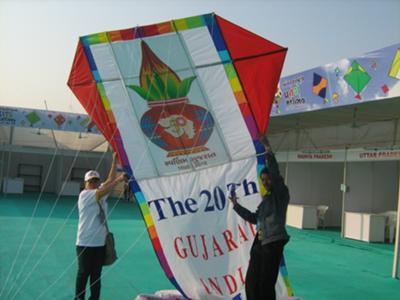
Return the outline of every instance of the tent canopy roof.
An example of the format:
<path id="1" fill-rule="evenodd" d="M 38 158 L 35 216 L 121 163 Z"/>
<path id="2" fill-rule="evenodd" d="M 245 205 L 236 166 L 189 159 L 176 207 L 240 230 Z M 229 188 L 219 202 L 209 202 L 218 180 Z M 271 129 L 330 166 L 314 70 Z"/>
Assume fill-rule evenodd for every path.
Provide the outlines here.
<path id="1" fill-rule="evenodd" d="M 103 137 L 99 132 L 95 125 L 87 115 L 55 111 L 33 109 L 29 108 L 21 108 L 4 106 L 0 106 L 0 141 L 1 145 L 9 145 L 15 150 L 21 147 L 32 147 L 31 151 L 40 152 L 40 149 L 52 149 L 57 148 L 63 150 L 95 151 L 102 152 L 106 151 L 108 146 Z"/>
<path id="2" fill-rule="evenodd" d="M 377 102 L 368 102 L 319 110 L 288 115 L 271 117 L 269 125 L 269 134 L 273 135 L 295 130 L 302 129 L 319 128 L 346 125 L 358 126 L 376 122 L 395 120 L 400 118 L 400 97 L 399 97 Z"/>
<path id="3" fill-rule="evenodd" d="M 30 147 L 31 151 L 40 152 L 41 149 L 54 149 L 58 148 L 60 150 L 69 150 L 75 152 L 105 152 L 108 148 L 108 144 L 102 135 L 98 134 L 45 129 L 35 128 L 18 127 L 0 126 L 0 143 L 3 147 L 8 146 L 15 151 L 21 148 Z"/>

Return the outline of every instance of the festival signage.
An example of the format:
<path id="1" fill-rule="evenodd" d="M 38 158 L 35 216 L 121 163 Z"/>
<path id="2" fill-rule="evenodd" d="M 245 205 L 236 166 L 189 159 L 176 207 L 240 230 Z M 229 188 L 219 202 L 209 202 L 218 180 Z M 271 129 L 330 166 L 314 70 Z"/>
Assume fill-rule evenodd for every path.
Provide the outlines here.
<path id="1" fill-rule="evenodd" d="M 309 151 L 303 151 L 299 152 L 289 153 L 289 160 L 297 161 L 320 162 L 326 162 L 343 161 L 344 157 L 343 156 L 343 152 L 339 151 L 325 150 L 313 150 Z"/>
<path id="2" fill-rule="evenodd" d="M 80 132 L 100 133 L 97 128 L 88 115 L 69 113 L 52 111 L 23 108 L 10 107 L 0 106 L 0 126 L 9 126 L 46 129 Z"/>
<path id="3" fill-rule="evenodd" d="M 316 150 L 294 151 L 287 152 L 283 151 L 276 154 L 277 160 L 280 162 L 344 162 L 346 159 L 348 162 L 361 161 L 387 161 L 400 160 L 400 147 L 392 147 L 390 148 L 362 148 L 343 150 L 345 149 L 337 150 Z"/>
<path id="4" fill-rule="evenodd" d="M 351 150 L 348 151 L 348 160 L 351 161 L 383 161 L 400 160 L 400 148 L 396 147 L 398 148 L 371 148 Z"/>
<path id="5" fill-rule="evenodd" d="M 400 96 L 400 44 L 396 44 L 385 48 L 370 52 L 364 55 L 345 59 L 299 73 L 284 77 L 280 80 L 275 97 L 273 108 L 271 112 L 271 116 L 277 116 L 310 111 L 370 101 L 378 101 Z"/>

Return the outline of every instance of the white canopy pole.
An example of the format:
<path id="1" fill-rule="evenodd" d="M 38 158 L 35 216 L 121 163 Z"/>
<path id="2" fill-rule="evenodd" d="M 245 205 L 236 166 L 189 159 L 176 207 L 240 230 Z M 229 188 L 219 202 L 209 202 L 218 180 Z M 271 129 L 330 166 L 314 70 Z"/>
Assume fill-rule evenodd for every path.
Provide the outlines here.
<path id="1" fill-rule="evenodd" d="M 285 176 L 284 180 L 286 186 L 288 182 L 288 178 L 289 164 L 289 151 L 287 151 L 286 163 L 285 170 Z"/>
<path id="2" fill-rule="evenodd" d="M 5 144 L 3 141 L 3 143 L 1 146 L 2 157 L 1 160 L 1 166 L 0 183 L 0 187 L 3 183 L 4 185 L 4 180 L 5 158 Z"/>
<path id="3" fill-rule="evenodd" d="M 345 224 L 345 204 L 347 188 L 347 145 L 345 148 L 345 155 L 343 173 L 343 182 L 341 187 L 342 193 L 342 203 L 341 222 L 341 237 L 344 238 Z"/>
<path id="4" fill-rule="evenodd" d="M 398 264 L 399 252 L 400 228 L 400 212 L 399 214 L 400 208 L 400 164 L 398 161 L 398 171 L 399 169 L 398 176 L 398 197 L 397 216 L 396 228 L 395 241 L 394 257 L 393 261 L 392 278 L 398 279 Z"/>
<path id="5" fill-rule="evenodd" d="M 56 152 L 58 149 L 58 145 L 56 137 L 53 129 L 51 129 L 51 134 L 52 132 L 53 140 L 56 148 Z M 45 106 L 47 112 L 49 111 L 48 108 L 46 100 L 44 100 Z"/>
<path id="6" fill-rule="evenodd" d="M 10 176 L 9 171 L 10 173 L 11 157 L 12 155 L 11 146 L 13 142 L 14 128 L 14 126 L 13 126 L 11 127 L 10 128 L 9 146 L 9 149 L 7 159 L 7 165 L 6 178 L 7 178 L 5 190 L 5 195 L 7 195 L 8 191 L 8 185 L 9 185 L 8 181 L 10 178 Z"/>
<path id="7" fill-rule="evenodd" d="M 63 178 L 62 180 L 63 176 L 64 162 L 64 156 L 62 152 L 61 153 L 57 158 L 57 195 L 61 197 Z"/>

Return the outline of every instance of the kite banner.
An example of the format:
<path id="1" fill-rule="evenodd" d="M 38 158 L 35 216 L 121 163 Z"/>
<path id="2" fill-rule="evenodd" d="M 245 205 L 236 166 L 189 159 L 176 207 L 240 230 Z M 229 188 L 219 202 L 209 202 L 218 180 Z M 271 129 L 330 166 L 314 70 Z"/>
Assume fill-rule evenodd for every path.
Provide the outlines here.
<path id="1" fill-rule="evenodd" d="M 370 52 L 361 56 L 345 59 L 309 70 L 299 73 L 284 77 L 280 80 L 278 89 L 275 95 L 271 116 L 277 116 L 316 110 L 371 101 L 378 101 L 400 96 L 400 44 L 396 44 L 385 48 Z"/>
<path id="2" fill-rule="evenodd" d="M 117 152 L 124 167 L 131 179 L 130 183 L 141 210 L 155 251 L 166 276 L 185 297 L 192 299 L 245 299 L 244 284 L 250 250 L 255 234 L 255 227 L 241 219 L 233 210 L 228 198 L 230 191 L 235 188 L 241 204 L 254 211 L 260 202 L 263 190 L 258 181 L 258 174 L 265 165 L 264 149 L 258 139 L 259 133 L 265 133 L 274 96 L 287 50 L 214 14 L 209 14 L 151 25 L 90 35 L 80 38 L 68 84 L 106 138 Z M 292 294 L 283 259 L 276 288 L 278 295 L 287 296 Z"/>
<path id="3" fill-rule="evenodd" d="M 99 132 L 94 123 L 87 115 L 61 112 L 45 110 L 0 106 L 0 126 L 9 126 L 34 128 L 43 129 L 49 129 L 67 131 L 80 132 L 99 133 Z"/>

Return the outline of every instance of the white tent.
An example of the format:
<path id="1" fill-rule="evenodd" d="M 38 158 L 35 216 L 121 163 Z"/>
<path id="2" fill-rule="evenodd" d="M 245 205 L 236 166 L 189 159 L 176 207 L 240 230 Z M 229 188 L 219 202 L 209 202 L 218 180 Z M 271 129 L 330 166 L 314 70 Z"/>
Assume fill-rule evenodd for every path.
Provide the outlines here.
<path id="1" fill-rule="evenodd" d="M 268 134 L 291 192 L 291 203 L 324 204 L 330 207 L 326 222 L 328 226 L 341 226 L 343 231 L 345 212 L 359 211 L 377 213 L 388 210 L 398 210 L 400 143 L 400 81 L 399 70 L 400 48 L 398 44 L 357 57 L 348 59 L 282 78 L 272 112 L 268 130 Z M 25 182 L 30 181 L 31 190 L 61 193 L 65 182 L 81 182 L 85 169 L 96 168 L 104 174 L 108 161 L 103 161 L 109 145 L 86 116 L 74 114 L 7 107 L 0 107 L 0 179 L 25 176 Z M 397 277 L 397 265 L 399 234 L 397 230 L 393 276 Z M 356 70 L 361 78 L 355 79 L 356 85 L 351 85 L 352 72 Z M 356 89 L 367 82 L 364 88 Z M 400 221 L 397 217 L 397 229 Z"/>
<path id="2" fill-rule="evenodd" d="M 352 212 L 374 214 L 390 211 L 398 211 L 399 204 L 400 144 L 399 118 L 400 114 L 400 43 L 362 56 L 345 59 L 300 73 L 282 78 L 271 115 L 268 132 L 291 193 L 291 204 L 329 205 L 329 212 L 326 222 L 331 226 L 341 226 L 345 236 L 345 215 Z M 393 269 L 393 277 L 397 277 L 397 265 L 399 234 L 397 230 L 395 262 Z M 397 229 L 400 221 L 397 213 Z"/>
<path id="3" fill-rule="evenodd" d="M 40 191 L 73 195 L 77 193 L 82 183 L 83 175 L 87 169 L 98 168 L 104 175 L 109 162 L 108 145 L 104 138 L 86 115 L 23 108 L 5 107 L 0 107 L 0 161 L 1 167 L 0 178 L 5 192 L 10 191 L 13 184 L 21 184 L 24 191 Z M 19 182 L 23 178 L 23 183 Z"/>

